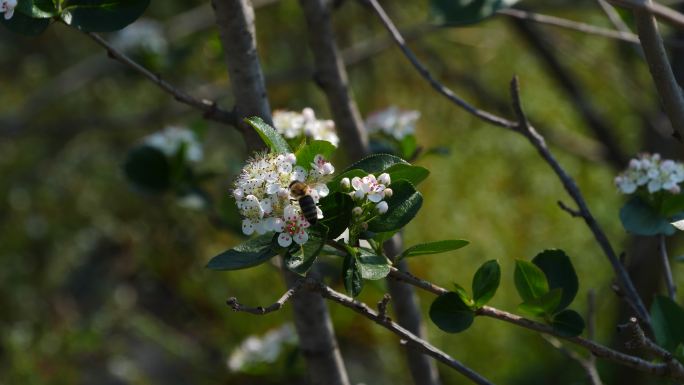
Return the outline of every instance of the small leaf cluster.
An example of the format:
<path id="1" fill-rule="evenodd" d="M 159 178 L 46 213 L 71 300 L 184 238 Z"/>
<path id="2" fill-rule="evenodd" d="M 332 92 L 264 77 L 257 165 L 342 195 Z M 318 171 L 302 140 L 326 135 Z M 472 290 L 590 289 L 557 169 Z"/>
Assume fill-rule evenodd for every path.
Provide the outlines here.
<path id="1" fill-rule="evenodd" d="M 552 326 L 558 334 L 569 336 L 577 336 L 584 330 L 584 321 L 578 313 L 566 308 L 573 302 L 578 290 L 578 280 L 570 259 L 563 251 L 554 249 L 541 252 L 531 262 L 517 259 L 514 275 L 514 282 L 518 293 L 523 301 L 518 307 L 518 311 L 528 316 L 539 317 Z M 456 283 L 454 291 L 443 294 L 434 301 L 430 308 L 430 318 L 441 329 L 450 333 L 458 333 L 470 327 L 479 309 L 486 305 L 493 297 L 500 283 L 500 266 L 494 259 L 484 263 L 476 272 L 472 281 L 472 297 L 464 288 Z"/>
<path id="2" fill-rule="evenodd" d="M 20 34 L 33 36 L 41 34 L 54 21 L 62 22 L 85 32 L 109 32 L 119 30 L 132 23 L 142 15 L 149 5 L 150 0 L 19 0 L 14 16 L 8 20 L 0 19 L 0 23 L 10 30 Z"/>

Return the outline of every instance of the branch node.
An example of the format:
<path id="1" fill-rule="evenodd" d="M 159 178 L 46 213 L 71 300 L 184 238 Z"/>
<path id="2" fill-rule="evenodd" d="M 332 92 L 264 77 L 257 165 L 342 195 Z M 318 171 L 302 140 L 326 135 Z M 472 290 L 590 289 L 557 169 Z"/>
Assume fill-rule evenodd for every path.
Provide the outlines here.
<path id="1" fill-rule="evenodd" d="M 571 208 L 562 201 L 558 199 L 557 203 L 560 208 L 568 213 L 573 217 L 583 217 L 583 216 L 580 210 L 574 209 Z"/>
<path id="2" fill-rule="evenodd" d="M 378 303 L 377 305 L 378 313 L 379 318 L 384 322 L 388 322 L 392 320 L 387 316 L 387 307 L 391 299 L 391 295 L 389 293 L 385 293 L 383 297 Z"/>

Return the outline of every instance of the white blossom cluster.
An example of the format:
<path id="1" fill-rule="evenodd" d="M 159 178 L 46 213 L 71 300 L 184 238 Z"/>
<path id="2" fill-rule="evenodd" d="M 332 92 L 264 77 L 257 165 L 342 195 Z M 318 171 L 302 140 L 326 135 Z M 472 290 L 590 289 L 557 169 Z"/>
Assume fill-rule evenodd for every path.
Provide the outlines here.
<path id="1" fill-rule="evenodd" d="M 165 52 L 167 48 L 167 41 L 164 35 L 164 30 L 162 24 L 154 20 L 148 19 L 140 19 L 116 33 L 112 40 L 112 44 L 119 49 L 128 52 L 139 50 L 160 54 Z"/>
<path id="2" fill-rule="evenodd" d="M 271 231 L 279 233 L 278 240 L 279 246 L 288 247 L 294 242 L 301 245 L 307 242 L 308 234 L 306 230 L 310 225 L 303 215 L 298 203 L 290 193 L 289 186 L 294 181 L 304 182 L 310 189 L 310 194 L 316 204 L 319 199 L 328 195 L 329 191 L 325 181 L 334 171 L 334 166 L 321 155 L 316 155 L 308 171 L 300 166 L 296 166 L 296 156 L 291 153 L 286 154 L 258 153 L 249 159 L 235 183 L 232 193 L 236 201 L 238 209 L 243 218 L 242 225 L 242 230 L 245 235 L 250 235 L 254 233 L 261 234 Z M 318 209 L 318 218 L 322 218 L 322 212 Z"/>
<path id="3" fill-rule="evenodd" d="M 168 157 L 175 156 L 182 146 L 185 145 L 185 153 L 186 159 L 192 162 L 199 162 L 203 157 L 203 151 L 202 146 L 194 132 L 186 128 L 170 126 L 163 130 L 148 136 L 143 140 L 145 144 L 159 150 Z"/>
<path id="4" fill-rule="evenodd" d="M 401 110 L 394 105 L 386 109 L 372 113 L 366 120 L 366 128 L 370 134 L 379 133 L 383 133 L 398 140 L 402 140 L 406 136 L 415 134 L 415 125 L 420 116 L 420 112 L 412 110 Z"/>
<path id="5" fill-rule="evenodd" d="M 4 19 L 7 20 L 11 19 L 13 15 L 18 2 L 18 0 L 0 0 L 0 13 L 4 13 Z"/>
<path id="6" fill-rule="evenodd" d="M 393 191 L 389 187 L 391 179 L 389 174 L 383 173 L 376 178 L 372 173 L 364 177 L 344 178 L 341 181 L 342 190 L 350 191 L 349 193 L 356 203 L 356 207 L 353 208 L 352 213 L 356 221 L 364 222 L 379 214 L 382 215 L 388 211 L 388 203 L 382 199 L 392 197 Z"/>
<path id="7" fill-rule="evenodd" d="M 684 182 L 684 164 L 667 159 L 663 160 L 659 154 L 647 154 L 645 153 L 634 159 L 630 160 L 628 168 L 615 178 L 615 184 L 623 194 L 630 194 L 635 192 L 640 186 L 645 186 L 649 193 L 654 193 L 660 190 L 665 190 L 675 194 L 680 193 L 681 189 L 679 183 Z"/>
<path id="8" fill-rule="evenodd" d="M 231 371 L 238 372 L 247 369 L 251 366 L 262 363 L 266 364 L 273 363 L 277 360 L 286 345 L 294 345 L 297 341 L 297 337 L 292 324 L 286 324 L 281 327 L 270 331 L 260 337 L 252 335 L 245 339 L 238 348 L 233 351 L 228 359 L 228 366 Z"/>
<path id="9" fill-rule="evenodd" d="M 290 139 L 304 136 L 316 140 L 322 140 L 330 142 L 337 147 L 339 143 L 339 138 L 336 133 L 335 128 L 335 123 L 331 120 L 317 120 L 313 109 L 307 107 L 303 109 L 301 113 L 293 111 L 277 110 L 273 112 L 273 119 L 274 125 L 277 131 L 286 138 Z"/>

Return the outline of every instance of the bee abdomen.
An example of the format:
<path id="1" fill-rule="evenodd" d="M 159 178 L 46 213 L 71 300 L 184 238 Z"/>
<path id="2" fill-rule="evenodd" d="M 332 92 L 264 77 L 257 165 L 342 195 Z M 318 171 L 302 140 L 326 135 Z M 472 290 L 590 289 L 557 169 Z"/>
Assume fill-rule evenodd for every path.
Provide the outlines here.
<path id="1" fill-rule="evenodd" d="M 317 222 L 317 210 L 315 202 L 311 196 L 306 195 L 302 197 L 298 200 L 303 215 L 312 226 Z"/>

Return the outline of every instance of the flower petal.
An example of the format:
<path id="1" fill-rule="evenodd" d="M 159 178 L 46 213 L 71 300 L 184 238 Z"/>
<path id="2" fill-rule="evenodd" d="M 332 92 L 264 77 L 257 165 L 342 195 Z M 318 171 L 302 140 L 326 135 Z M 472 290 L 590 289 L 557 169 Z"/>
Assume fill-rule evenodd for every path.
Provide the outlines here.
<path id="1" fill-rule="evenodd" d="M 289 234 L 285 233 L 281 233 L 278 237 L 278 244 L 282 247 L 286 247 L 290 246 L 292 242 L 292 238 Z"/>
<path id="2" fill-rule="evenodd" d="M 303 230 L 300 230 L 299 232 L 295 234 L 293 238 L 296 243 L 301 245 L 307 242 L 309 237 L 307 232 Z"/>

